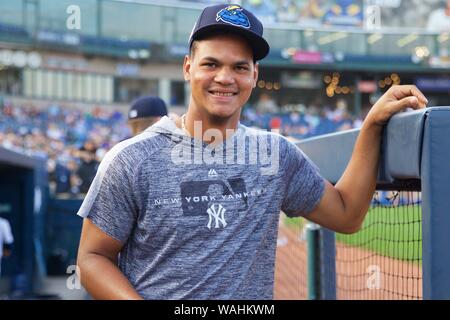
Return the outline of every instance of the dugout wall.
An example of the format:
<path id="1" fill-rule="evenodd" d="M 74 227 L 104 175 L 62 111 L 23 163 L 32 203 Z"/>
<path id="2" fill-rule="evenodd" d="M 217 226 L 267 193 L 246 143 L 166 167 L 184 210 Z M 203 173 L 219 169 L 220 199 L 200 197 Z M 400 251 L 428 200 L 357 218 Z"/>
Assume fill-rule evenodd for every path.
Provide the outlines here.
<path id="1" fill-rule="evenodd" d="M 44 226 L 44 220 L 46 209 L 46 202 L 48 191 L 48 181 L 45 160 L 31 157 L 0 147 L 0 200 L 1 216 L 10 222 L 14 238 L 13 252 L 10 258 L 4 259 L 2 271 L 3 285 L 11 290 L 21 294 L 32 293 L 34 276 L 43 276 L 46 270 L 43 252 Z"/>

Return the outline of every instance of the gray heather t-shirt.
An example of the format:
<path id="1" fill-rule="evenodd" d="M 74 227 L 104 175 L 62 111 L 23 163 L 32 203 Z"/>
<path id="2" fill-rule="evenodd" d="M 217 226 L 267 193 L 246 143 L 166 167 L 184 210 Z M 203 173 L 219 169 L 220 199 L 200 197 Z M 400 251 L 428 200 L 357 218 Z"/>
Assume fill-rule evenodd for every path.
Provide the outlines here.
<path id="1" fill-rule="evenodd" d="M 186 136 L 169 117 L 165 117 L 141 134 L 118 144 L 105 157 L 78 214 L 89 219 L 108 235 L 124 243 L 119 260 L 119 267 L 140 295 L 146 299 L 273 299 L 273 291 L 275 256 L 280 209 L 290 216 L 305 216 L 318 204 L 324 192 L 324 181 L 317 169 L 296 146 L 278 134 L 248 128 L 241 125 L 235 133 L 223 143 L 212 147 Z"/>

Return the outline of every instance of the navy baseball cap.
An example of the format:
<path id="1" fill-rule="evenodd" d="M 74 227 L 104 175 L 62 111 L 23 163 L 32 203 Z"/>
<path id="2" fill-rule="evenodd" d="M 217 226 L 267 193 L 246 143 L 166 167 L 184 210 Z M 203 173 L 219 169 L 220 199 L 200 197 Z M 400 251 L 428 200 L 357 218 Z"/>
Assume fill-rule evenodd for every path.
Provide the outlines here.
<path id="1" fill-rule="evenodd" d="M 270 49 L 269 45 L 263 37 L 263 25 L 252 13 L 238 5 L 223 4 L 205 7 L 193 28 L 189 41 L 189 47 L 190 49 L 194 40 L 198 40 L 216 31 L 222 31 L 239 34 L 245 38 L 253 49 L 254 60 L 257 61 L 266 57 Z"/>
<path id="2" fill-rule="evenodd" d="M 154 96 L 145 96 L 137 99 L 133 102 L 129 111 L 128 115 L 128 119 L 130 120 L 149 117 L 161 117 L 167 115 L 167 110 L 165 102 L 161 98 Z"/>

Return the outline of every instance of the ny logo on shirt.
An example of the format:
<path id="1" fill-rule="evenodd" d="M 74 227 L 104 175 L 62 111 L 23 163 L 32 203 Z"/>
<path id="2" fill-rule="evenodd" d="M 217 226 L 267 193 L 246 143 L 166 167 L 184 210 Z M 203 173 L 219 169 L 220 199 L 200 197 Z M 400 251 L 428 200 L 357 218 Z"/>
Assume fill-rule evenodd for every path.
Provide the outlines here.
<path id="1" fill-rule="evenodd" d="M 209 216 L 209 221 L 207 226 L 210 230 L 211 228 L 212 220 L 215 219 L 215 228 L 220 228 L 219 223 L 222 223 L 223 228 L 224 226 L 225 228 L 227 224 L 225 220 L 224 214 L 226 210 L 222 205 L 218 204 L 214 204 L 209 207 L 207 211 L 207 212 Z"/>

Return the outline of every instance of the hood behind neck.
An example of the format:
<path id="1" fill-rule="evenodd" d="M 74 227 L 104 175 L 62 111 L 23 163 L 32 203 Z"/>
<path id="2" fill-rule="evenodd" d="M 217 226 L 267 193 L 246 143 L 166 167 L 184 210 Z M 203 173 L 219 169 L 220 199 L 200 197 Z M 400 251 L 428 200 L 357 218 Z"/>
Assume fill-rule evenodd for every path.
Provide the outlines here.
<path id="1" fill-rule="evenodd" d="M 185 133 L 183 129 L 179 128 L 175 123 L 173 119 L 169 118 L 168 116 L 164 116 L 157 122 L 146 130 L 147 131 L 154 132 L 169 136 L 173 138 L 174 136 L 178 139 L 189 140 L 194 139 Z M 237 129 L 231 138 L 235 137 L 238 134 L 242 134 L 245 130 L 245 126 L 239 123 Z"/>

